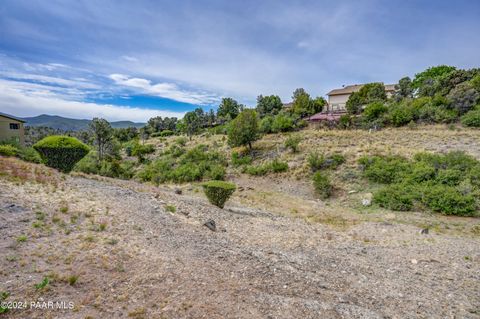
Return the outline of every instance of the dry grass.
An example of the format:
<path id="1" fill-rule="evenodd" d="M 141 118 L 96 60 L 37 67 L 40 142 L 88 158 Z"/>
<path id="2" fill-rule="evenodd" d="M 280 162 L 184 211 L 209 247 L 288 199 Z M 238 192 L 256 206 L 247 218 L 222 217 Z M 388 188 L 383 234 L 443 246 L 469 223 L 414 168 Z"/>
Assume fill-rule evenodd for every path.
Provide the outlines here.
<path id="1" fill-rule="evenodd" d="M 47 167 L 43 165 L 24 162 L 15 158 L 0 156 L 0 176 L 1 176 L 10 180 L 22 183 L 29 182 L 33 182 L 52 185 L 57 187 L 61 180 L 61 174 L 55 170 Z"/>
<path id="2" fill-rule="evenodd" d="M 297 217 L 312 222 L 317 222 L 341 229 L 347 229 L 354 225 L 366 221 L 386 221 L 417 225 L 421 227 L 427 225 L 435 231 L 442 232 L 471 234 L 468 218 L 450 217 L 425 213 L 393 213 L 394 219 L 390 218 L 393 212 L 375 207 L 364 207 L 361 203 L 362 199 L 370 196 L 376 187 L 371 185 L 362 178 L 357 163 L 361 156 L 377 154 L 383 155 L 394 154 L 410 158 L 416 153 L 425 151 L 436 152 L 447 152 L 453 150 L 464 151 L 480 159 L 480 130 L 440 125 L 390 128 L 379 131 L 351 130 L 306 129 L 297 133 L 302 139 L 298 153 L 293 153 L 286 149 L 284 145 L 287 134 L 269 134 L 254 143 L 254 165 L 276 157 L 289 163 L 289 172 L 259 177 L 240 174 L 239 169 L 228 167 L 229 178 L 246 190 L 235 193 L 233 200 L 242 204 L 274 212 L 278 214 Z M 312 174 L 306 159 L 310 152 L 329 154 L 339 153 L 345 155 L 346 163 L 330 173 L 335 189 L 332 198 L 321 202 L 315 195 L 310 180 Z M 233 151 L 241 153 L 248 152 L 243 148 L 229 148 L 222 135 L 210 136 L 197 136 L 186 144 L 188 148 L 200 143 L 214 147 L 229 157 Z M 157 145 L 172 144 L 175 137 L 169 137 Z M 452 227 L 451 222 L 460 224 Z"/>

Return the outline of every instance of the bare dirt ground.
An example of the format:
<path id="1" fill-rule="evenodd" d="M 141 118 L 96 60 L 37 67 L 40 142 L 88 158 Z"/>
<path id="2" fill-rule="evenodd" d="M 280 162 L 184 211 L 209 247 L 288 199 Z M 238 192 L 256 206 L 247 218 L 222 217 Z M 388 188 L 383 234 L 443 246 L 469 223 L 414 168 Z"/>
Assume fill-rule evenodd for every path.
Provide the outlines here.
<path id="1" fill-rule="evenodd" d="M 215 208 L 193 191 L 179 195 L 166 186 L 158 188 L 142 184 L 100 178 L 95 179 L 78 176 L 59 176 L 56 183 L 45 182 L 31 183 L 0 177 L 0 290 L 10 294 L 6 301 L 70 301 L 75 304 L 72 310 L 44 310 L 36 309 L 12 310 L 2 316 L 6 318 L 480 318 L 480 235 L 474 231 L 480 222 L 479 218 L 441 219 L 446 225 L 467 224 L 469 232 L 438 232 L 420 233 L 420 228 L 388 214 L 381 219 L 362 219 L 343 228 L 320 218 L 298 218 L 291 212 L 259 209 L 249 205 L 253 190 L 238 191 L 224 209 Z M 311 214 L 333 214 L 337 208 L 311 199 Z M 211 219 L 216 222 L 216 232 L 202 224 Z M 34 287 L 47 276 L 51 282 L 43 288 Z M 426 216 L 431 222 L 439 216 Z M 303 195 L 308 197 L 308 187 Z"/>

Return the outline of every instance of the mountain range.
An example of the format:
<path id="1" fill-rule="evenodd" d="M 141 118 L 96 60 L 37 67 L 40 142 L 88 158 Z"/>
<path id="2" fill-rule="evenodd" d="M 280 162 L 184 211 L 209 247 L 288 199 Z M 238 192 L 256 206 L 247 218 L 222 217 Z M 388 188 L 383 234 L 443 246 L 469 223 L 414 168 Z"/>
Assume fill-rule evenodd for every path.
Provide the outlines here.
<path id="1" fill-rule="evenodd" d="M 88 126 L 91 120 L 83 119 L 74 119 L 57 116 L 43 114 L 38 116 L 21 118 L 26 121 L 25 125 L 35 127 L 43 126 L 66 131 L 78 131 L 88 129 Z M 122 128 L 133 127 L 140 128 L 146 125 L 146 123 L 137 123 L 130 121 L 118 121 L 114 122 L 109 122 L 113 128 Z"/>

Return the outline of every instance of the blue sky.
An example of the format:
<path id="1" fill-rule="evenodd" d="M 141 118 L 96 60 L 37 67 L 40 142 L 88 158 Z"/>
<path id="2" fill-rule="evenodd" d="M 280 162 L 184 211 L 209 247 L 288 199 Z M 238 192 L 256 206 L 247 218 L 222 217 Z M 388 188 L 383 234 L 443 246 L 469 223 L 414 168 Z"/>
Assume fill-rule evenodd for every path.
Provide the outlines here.
<path id="1" fill-rule="evenodd" d="M 254 106 L 257 95 L 277 94 L 287 103 L 296 87 L 303 87 L 313 96 L 321 95 L 342 85 L 376 81 L 395 83 L 401 77 L 414 74 L 432 65 L 447 64 L 463 68 L 480 67 L 480 1 L 368 1 L 212 1 L 129 1 L 3 0 L 0 9 L 0 111 L 20 116 L 32 116 L 44 113 L 79 118 L 104 117 L 110 120 L 125 120 L 144 121 L 153 116 L 180 116 L 199 105 L 205 109 L 216 108 L 221 97 L 233 97 L 248 106 Z"/>

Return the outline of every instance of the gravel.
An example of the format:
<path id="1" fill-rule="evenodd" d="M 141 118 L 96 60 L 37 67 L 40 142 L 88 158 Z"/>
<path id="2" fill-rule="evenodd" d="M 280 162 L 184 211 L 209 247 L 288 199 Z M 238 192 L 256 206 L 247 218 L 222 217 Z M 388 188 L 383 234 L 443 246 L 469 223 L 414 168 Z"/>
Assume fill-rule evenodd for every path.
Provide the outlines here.
<path id="1" fill-rule="evenodd" d="M 321 223 L 308 223 L 304 219 L 281 216 L 253 208 L 227 203 L 225 209 L 219 209 L 201 198 L 178 194 L 176 190 L 161 189 L 132 182 L 68 177 L 61 189 L 53 192 L 39 186 L 20 185 L 0 180 L 0 225 L 3 243 L 10 243 L 19 233 L 35 232 L 28 223 L 16 223 L 17 218 L 25 218 L 25 208 L 33 221 L 38 206 L 52 216 L 59 204 L 65 201 L 69 203 L 69 214 L 79 213 L 84 226 L 75 228 L 69 236 L 55 228 L 49 235 L 35 237 L 16 249 L 4 244 L 1 252 L 2 282 L 1 290 L 9 290 L 13 297 L 38 298 L 38 292 L 32 292 L 32 285 L 49 272 L 67 273 L 75 271 L 81 272 L 77 288 L 58 283 L 53 285 L 44 298 L 65 298 L 73 300 L 78 308 L 74 311 L 60 313 L 62 318 L 84 318 L 88 316 L 103 318 L 419 318 L 480 318 L 480 238 L 470 236 L 454 236 L 421 231 L 418 227 L 394 223 L 364 222 L 341 232 Z M 30 253 L 40 247 L 46 247 L 51 255 L 63 261 L 68 254 L 75 254 L 72 264 L 42 261 L 41 257 L 29 259 Z M 48 314 L 55 318 L 58 312 L 12 311 L 5 318 L 44 318 Z M 105 232 L 93 233 L 87 225 L 93 220 L 97 222 L 103 218 L 109 222 Z M 26 266 L 6 261 L 6 256 L 14 254 L 27 261 Z M 86 244 L 85 237 L 89 234 L 98 235 L 96 241 Z M 112 246 L 102 243 L 109 238 L 116 238 L 119 244 Z M 176 213 L 166 212 L 165 205 L 175 205 Z M 215 232 L 204 226 L 206 222 L 214 225 Z"/>

